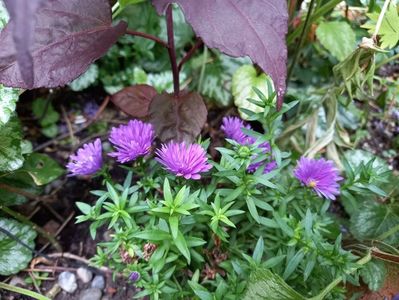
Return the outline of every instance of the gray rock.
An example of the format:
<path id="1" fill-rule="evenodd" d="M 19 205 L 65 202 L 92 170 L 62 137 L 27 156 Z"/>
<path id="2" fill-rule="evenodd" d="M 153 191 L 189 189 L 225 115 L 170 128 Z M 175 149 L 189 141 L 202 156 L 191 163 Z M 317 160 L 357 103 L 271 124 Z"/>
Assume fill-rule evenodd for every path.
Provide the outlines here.
<path id="1" fill-rule="evenodd" d="M 104 277 L 100 275 L 96 275 L 91 283 L 91 287 L 93 288 L 97 288 L 101 290 L 103 290 L 105 287 L 105 281 Z"/>
<path id="2" fill-rule="evenodd" d="M 10 285 L 15 286 L 19 285 L 22 286 L 26 286 L 26 284 L 24 280 L 20 277 L 18 276 L 14 276 L 9 283 Z"/>
<path id="3" fill-rule="evenodd" d="M 79 298 L 79 300 L 100 300 L 102 295 L 102 291 L 100 289 L 96 288 L 91 288 L 84 290 L 80 293 Z"/>
<path id="4" fill-rule="evenodd" d="M 77 275 L 79 278 L 83 283 L 87 283 L 91 281 L 93 277 L 93 273 L 89 270 L 83 267 L 81 267 L 77 269 Z"/>
<path id="5" fill-rule="evenodd" d="M 76 281 L 76 277 L 74 273 L 68 272 L 63 272 L 59 275 L 58 279 L 58 283 L 61 288 L 65 291 L 69 293 L 74 293 L 78 287 Z"/>

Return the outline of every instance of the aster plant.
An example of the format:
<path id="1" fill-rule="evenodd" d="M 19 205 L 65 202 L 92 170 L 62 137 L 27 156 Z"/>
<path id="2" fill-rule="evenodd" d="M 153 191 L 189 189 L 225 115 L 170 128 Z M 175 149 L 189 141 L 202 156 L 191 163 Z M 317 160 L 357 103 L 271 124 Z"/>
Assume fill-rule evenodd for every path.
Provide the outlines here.
<path id="1" fill-rule="evenodd" d="M 276 142 L 276 129 L 280 125 L 282 114 L 297 104 L 284 105 L 281 111 L 276 110 L 270 100 L 274 95 L 260 96 L 257 103 L 263 103 L 262 112 L 251 115 L 251 119 L 260 122 L 264 132 L 256 133 L 238 117 L 225 117 L 221 128 L 226 135 L 225 145 L 216 149 L 221 157 L 213 160 L 207 153 L 210 140 L 194 143 L 172 141 L 156 146 L 151 125 L 136 120 L 111 130 L 110 140 L 116 150 L 109 155 L 118 165 L 148 155 L 140 166 L 145 171 L 138 173 L 135 168 L 129 168 L 124 182 L 107 181 L 105 190 L 93 192 L 99 198 L 93 206 L 83 203 L 77 203 L 83 214 L 78 217 L 78 222 L 91 221 L 90 231 L 93 237 L 102 226 L 113 232 L 111 240 L 98 245 L 98 254 L 91 259 L 95 266 L 106 266 L 125 276 L 127 281 L 139 289 L 136 298 L 148 297 L 152 299 L 214 299 L 244 299 L 258 294 L 257 283 L 252 283 L 253 277 L 271 281 L 284 294 L 304 295 L 301 299 L 323 297 L 328 294 L 329 299 L 345 299 L 344 286 L 336 287 L 341 280 L 357 284 L 361 275 L 359 268 L 370 260 L 369 256 L 343 248 L 341 243 L 348 231 L 341 230 L 344 225 L 329 212 L 333 201 L 320 201 L 320 197 L 340 201 L 341 196 L 360 190 L 354 186 L 359 183 L 354 175 L 344 179 L 331 160 L 301 157 L 296 163 L 291 153 L 281 151 Z M 267 299 L 275 290 L 267 290 Z M 252 272 L 264 272 L 253 276 L 248 276 Z"/>

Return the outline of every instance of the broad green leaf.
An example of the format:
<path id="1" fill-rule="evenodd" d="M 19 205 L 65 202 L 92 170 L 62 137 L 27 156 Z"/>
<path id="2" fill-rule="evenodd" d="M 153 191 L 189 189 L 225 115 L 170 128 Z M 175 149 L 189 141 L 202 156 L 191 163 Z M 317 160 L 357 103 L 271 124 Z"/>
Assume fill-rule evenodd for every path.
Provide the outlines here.
<path id="1" fill-rule="evenodd" d="M 306 298 L 301 295 L 294 290 L 280 277 L 269 270 L 265 269 L 259 269 L 251 274 L 246 293 L 245 292 L 244 300 L 255 300 L 253 299 L 262 300 L 305 300 Z"/>
<path id="2" fill-rule="evenodd" d="M 234 102 L 237 107 L 249 110 L 255 112 L 262 112 L 264 109 L 252 103 L 247 100 L 249 98 L 256 99 L 258 98 L 255 91 L 254 92 L 253 87 L 255 87 L 259 90 L 265 95 L 268 95 L 268 86 L 267 82 L 271 80 L 270 77 L 263 73 L 258 75 L 256 68 L 252 65 L 244 65 L 236 70 L 233 76 L 232 83 L 232 93 L 234 98 Z M 240 112 L 241 117 L 245 119 L 248 116 L 245 114 Z"/>
<path id="3" fill-rule="evenodd" d="M 36 185 L 32 179 L 27 173 L 19 172 L 14 172 L 0 177 L 0 183 L 2 183 L 13 188 L 17 188 L 27 192 L 34 195 L 39 195 L 42 189 Z M 10 206 L 24 203 L 27 200 L 24 196 L 14 193 L 5 190 L 0 188 L 0 205 Z"/>
<path id="4" fill-rule="evenodd" d="M 316 31 L 317 37 L 322 45 L 335 57 L 340 61 L 343 61 L 346 57 L 352 53 L 356 46 L 356 38 L 355 33 L 348 23 L 341 21 L 333 21 L 329 22 L 322 22 L 318 27 Z"/>
<path id="5" fill-rule="evenodd" d="M 0 172 L 8 172 L 13 171 L 20 168 L 23 164 L 24 160 L 22 153 L 22 137 L 21 128 L 18 120 L 16 117 L 12 117 L 6 125 L 0 126 Z"/>
<path id="6" fill-rule="evenodd" d="M 0 84 L 0 127 L 6 124 L 12 116 L 16 108 L 16 103 L 19 97 L 20 91 L 20 90 L 12 88 L 4 87 L 4 86 Z"/>
<path id="7" fill-rule="evenodd" d="M 381 38 L 381 48 L 387 48 L 391 49 L 395 47 L 399 40 L 399 15 L 397 6 L 392 1 L 384 17 L 380 28 L 378 34 Z M 376 24 L 379 17 L 379 12 L 374 12 L 367 15 L 371 20 L 361 27 L 368 29 L 369 34 L 375 34 Z"/>
<path id="8" fill-rule="evenodd" d="M 87 88 L 91 85 L 95 83 L 99 75 L 99 69 L 97 65 L 93 64 L 92 64 L 85 73 L 84 73 L 69 84 L 69 87 L 74 91 L 81 91 Z"/>
<path id="9" fill-rule="evenodd" d="M 1 232 L 0 233 L 0 275 L 7 276 L 17 273 L 22 269 L 26 267 L 32 258 L 32 253 L 29 249 L 18 243 L 15 240 Z M 36 237 L 36 233 L 30 226 L 22 224 L 14 220 L 5 218 L 0 218 L 0 228 L 7 231 L 11 234 L 15 236 L 30 247 L 34 249 L 34 240 Z"/>
<path id="10" fill-rule="evenodd" d="M 369 289 L 373 291 L 377 291 L 381 289 L 384 283 L 387 273 L 386 267 L 385 266 L 385 262 L 380 260 L 373 260 L 368 263 L 361 269 L 360 274 L 364 282 L 368 285 Z"/>
<path id="11" fill-rule="evenodd" d="M 36 185 L 44 185 L 49 183 L 54 180 L 60 176 L 64 173 L 64 169 L 60 167 L 60 166 L 57 162 L 47 155 L 36 153 L 28 155 L 23 166 L 19 171 L 26 172 L 31 176 L 34 181 Z"/>
<path id="12" fill-rule="evenodd" d="M 373 201 L 367 201 L 362 204 L 357 211 L 355 211 L 351 218 L 351 231 L 355 238 L 359 240 L 377 239 L 399 223 L 399 206 L 394 204 L 384 204 Z M 399 233 L 397 230 L 383 241 L 396 247 L 399 245 Z"/>

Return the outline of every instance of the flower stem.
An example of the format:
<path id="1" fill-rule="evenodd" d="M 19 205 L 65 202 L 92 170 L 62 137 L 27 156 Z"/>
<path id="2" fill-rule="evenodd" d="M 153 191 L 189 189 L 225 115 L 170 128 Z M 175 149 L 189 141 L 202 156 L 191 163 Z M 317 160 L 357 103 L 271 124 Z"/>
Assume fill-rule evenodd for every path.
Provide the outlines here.
<path id="1" fill-rule="evenodd" d="M 178 97 L 180 89 L 179 82 L 179 72 L 177 64 L 175 46 L 174 39 L 173 18 L 173 8 L 171 4 L 170 4 L 167 9 L 166 14 L 167 33 L 168 39 L 168 51 L 171 63 L 172 71 L 173 75 L 174 91 L 174 96 Z"/>
<path id="2" fill-rule="evenodd" d="M 31 291 L 27 289 L 22 288 L 8 284 L 4 283 L 5 282 L 0 282 L 0 289 L 2 289 L 17 293 L 31 297 L 38 300 L 49 300 L 51 299 L 35 292 Z"/>
<path id="3" fill-rule="evenodd" d="M 388 8 L 390 1 L 391 0 L 385 0 L 384 4 L 377 21 L 376 25 L 375 30 L 372 37 L 375 42 L 383 21 L 384 16 Z"/>

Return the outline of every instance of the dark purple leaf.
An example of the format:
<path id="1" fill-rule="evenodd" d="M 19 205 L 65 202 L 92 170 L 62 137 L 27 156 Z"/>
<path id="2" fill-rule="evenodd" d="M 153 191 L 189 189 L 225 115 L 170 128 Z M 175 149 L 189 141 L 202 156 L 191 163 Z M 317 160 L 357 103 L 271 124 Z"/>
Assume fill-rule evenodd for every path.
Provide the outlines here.
<path id="1" fill-rule="evenodd" d="M 13 22 L 12 27 L 13 25 L 12 33 L 17 55 L 17 60 L 23 81 L 28 85 L 33 85 L 34 78 L 33 69 L 33 59 L 30 50 L 31 45 L 33 41 L 34 27 L 34 16 L 38 7 L 43 0 L 4 0 L 7 9 Z"/>
<path id="2" fill-rule="evenodd" d="M 188 93 L 183 90 L 178 97 L 171 94 L 164 93 L 160 95 L 155 96 L 151 102 L 149 110 L 150 122 L 154 125 L 157 136 L 164 142 L 172 140 L 179 141 L 193 142 L 200 133 L 206 121 L 207 114 L 207 110 L 202 98 L 198 93 L 192 92 Z"/>
<path id="3" fill-rule="evenodd" d="M 0 82 L 7 86 L 24 88 L 28 89 L 42 87 L 55 87 L 63 85 L 73 80 L 86 71 L 89 65 L 104 54 L 126 30 L 127 24 L 123 22 L 112 28 L 111 11 L 108 0 L 42 0 L 40 5 L 37 9 L 34 18 L 34 30 L 29 49 L 29 53 L 33 60 L 33 83 L 25 82 L 26 75 L 22 76 L 20 71 L 21 65 L 17 63 L 19 46 L 13 39 L 13 33 L 19 26 L 20 18 L 12 19 L 0 34 Z"/>
<path id="4" fill-rule="evenodd" d="M 112 96 L 111 101 L 119 108 L 126 113 L 136 118 L 144 118 L 148 116 L 148 112 L 151 101 L 157 94 L 157 91 L 151 86 L 142 84 L 125 88 Z"/>
<path id="5" fill-rule="evenodd" d="M 282 102 L 286 86 L 286 75 L 287 49 L 285 41 L 288 25 L 287 2 L 284 0 L 173 0 L 153 0 L 154 5 L 159 13 L 164 13 L 169 3 L 176 3 L 180 5 L 187 20 L 192 26 L 197 35 L 202 38 L 205 44 L 212 48 L 216 48 L 233 57 L 248 56 L 266 72 L 271 76 L 275 84 L 280 106 Z"/>

